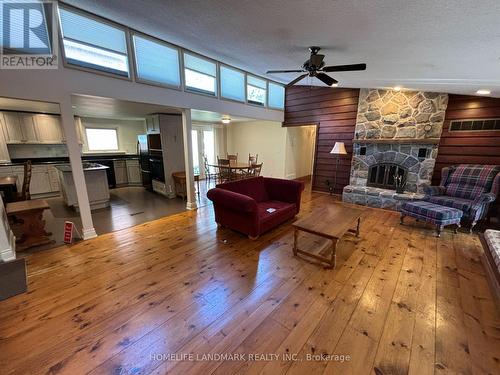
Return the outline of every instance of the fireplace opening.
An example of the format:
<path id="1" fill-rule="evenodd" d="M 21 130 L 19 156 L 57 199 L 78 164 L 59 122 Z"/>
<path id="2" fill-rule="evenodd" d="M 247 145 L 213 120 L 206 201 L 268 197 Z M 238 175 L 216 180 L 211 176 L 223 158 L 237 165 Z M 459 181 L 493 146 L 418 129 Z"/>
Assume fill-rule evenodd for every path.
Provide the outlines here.
<path id="1" fill-rule="evenodd" d="M 390 189 L 396 189 L 395 176 L 400 176 L 402 180 L 406 180 L 407 176 L 407 170 L 399 165 L 390 163 L 383 163 L 374 165 L 369 168 L 367 185 L 374 187 Z"/>

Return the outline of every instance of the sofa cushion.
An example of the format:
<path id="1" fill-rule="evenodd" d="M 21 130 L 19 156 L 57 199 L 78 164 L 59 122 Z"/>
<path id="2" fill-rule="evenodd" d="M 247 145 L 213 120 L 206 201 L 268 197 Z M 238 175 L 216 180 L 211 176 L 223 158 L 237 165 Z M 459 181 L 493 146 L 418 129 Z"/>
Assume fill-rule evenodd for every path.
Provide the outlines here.
<path id="1" fill-rule="evenodd" d="M 488 229 L 484 233 L 484 238 L 487 244 L 490 251 L 490 254 L 497 268 L 498 272 L 500 272 L 500 231 Z"/>
<path id="2" fill-rule="evenodd" d="M 217 185 L 217 187 L 223 189 L 231 191 L 248 196 L 259 202 L 267 201 L 269 198 L 265 185 L 264 181 L 264 177 L 257 177 L 255 178 L 244 179 L 236 181 L 229 182 Z"/>
<path id="3" fill-rule="evenodd" d="M 443 222 L 444 223 L 449 221 L 458 220 L 462 217 L 463 214 L 462 211 L 454 208 L 448 207 L 425 201 L 414 201 L 404 203 L 402 207 L 402 211 L 410 215 L 414 214 L 419 217 L 430 219 L 429 221 L 437 223 Z"/>
<path id="4" fill-rule="evenodd" d="M 454 197 L 473 200 L 480 195 L 490 191 L 495 177 L 500 170 L 500 166 L 490 165 L 458 165 L 449 177 L 446 188 L 446 195 Z"/>
<path id="5" fill-rule="evenodd" d="M 261 227 L 261 231 L 264 232 L 295 216 L 296 212 L 296 204 L 272 200 L 271 200 L 258 203 L 258 213 Z M 275 209 L 275 211 L 271 212 L 266 211 L 269 209 Z"/>
<path id="6" fill-rule="evenodd" d="M 441 205 L 458 209 L 462 211 L 464 215 L 468 215 L 472 204 L 471 200 L 460 198 L 441 195 L 439 196 L 429 196 L 425 198 L 426 201 Z"/>

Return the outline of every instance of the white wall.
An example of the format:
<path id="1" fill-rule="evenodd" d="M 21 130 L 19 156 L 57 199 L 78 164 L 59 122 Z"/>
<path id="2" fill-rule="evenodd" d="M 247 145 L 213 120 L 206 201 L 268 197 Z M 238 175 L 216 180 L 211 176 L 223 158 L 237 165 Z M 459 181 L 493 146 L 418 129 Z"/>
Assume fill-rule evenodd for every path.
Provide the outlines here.
<path id="1" fill-rule="evenodd" d="M 280 122 L 266 121 L 254 121 L 250 122 L 235 122 L 227 126 L 227 153 L 239 153 L 239 161 L 248 161 L 248 154 L 258 154 L 258 162 L 263 164 L 261 175 L 269 177 L 285 178 L 285 158 L 286 128 L 282 127 Z"/>
<path id="2" fill-rule="evenodd" d="M 288 127 L 286 137 L 285 170 L 285 177 L 288 179 L 292 179 L 312 175 L 312 170 L 314 157 L 316 133 L 316 126 L 302 126 L 298 127 Z"/>
<path id="3" fill-rule="evenodd" d="M 123 152 L 129 154 L 137 154 L 137 136 L 141 134 L 146 134 L 146 127 L 145 120 L 118 120 L 112 119 L 90 118 L 81 118 L 83 139 L 83 153 L 96 153 L 95 151 L 91 152 L 88 150 L 88 146 L 86 136 L 84 129 L 86 127 L 101 128 L 116 129 L 117 131 L 119 152 Z"/>
<path id="4" fill-rule="evenodd" d="M 174 198 L 175 196 L 175 189 L 174 182 L 172 178 L 172 172 L 185 171 L 184 142 L 183 136 L 182 117 L 173 115 L 160 115 L 160 130 L 163 154 L 165 181 L 166 186 L 169 197 Z"/>

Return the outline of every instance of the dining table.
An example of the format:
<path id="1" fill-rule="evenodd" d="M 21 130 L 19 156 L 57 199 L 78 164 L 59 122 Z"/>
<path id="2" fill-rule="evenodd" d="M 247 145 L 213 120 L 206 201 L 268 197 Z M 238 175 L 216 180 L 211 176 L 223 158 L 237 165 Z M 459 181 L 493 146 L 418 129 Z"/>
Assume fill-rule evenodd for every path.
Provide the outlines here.
<path id="1" fill-rule="evenodd" d="M 13 202 L 15 200 L 17 192 L 17 176 L 2 176 L 4 177 L 0 177 L 0 193 L 5 203 Z"/>
<path id="2" fill-rule="evenodd" d="M 244 163 L 245 162 L 235 162 L 231 161 L 230 164 L 216 164 L 218 163 L 213 164 L 209 164 L 210 167 L 221 168 L 227 168 L 231 170 L 246 170 L 252 167 L 248 162 Z"/>

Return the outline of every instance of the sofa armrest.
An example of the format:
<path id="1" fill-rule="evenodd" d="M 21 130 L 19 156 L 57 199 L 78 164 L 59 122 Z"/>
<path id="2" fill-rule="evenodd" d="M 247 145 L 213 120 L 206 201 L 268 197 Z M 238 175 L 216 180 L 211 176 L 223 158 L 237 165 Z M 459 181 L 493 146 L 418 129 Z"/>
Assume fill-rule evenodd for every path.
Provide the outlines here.
<path id="1" fill-rule="evenodd" d="M 438 186 L 424 185 L 423 187 L 424 193 L 428 196 L 433 196 L 444 195 L 445 193 L 446 188 L 443 186 Z"/>
<path id="2" fill-rule="evenodd" d="M 301 181 L 272 178 L 265 177 L 264 179 L 266 190 L 270 199 L 290 203 L 295 203 L 297 207 L 297 213 L 300 209 L 300 204 L 301 194 L 304 189 L 304 185 Z"/>
<path id="3" fill-rule="evenodd" d="M 250 213 L 253 212 L 257 213 L 257 203 L 255 200 L 248 196 L 220 188 L 212 188 L 207 193 L 207 197 L 216 205 L 224 207 L 231 210 Z"/>
<path id="4" fill-rule="evenodd" d="M 473 206 L 484 204 L 486 204 L 494 202 L 496 199 L 496 195 L 492 193 L 484 193 L 480 195 L 475 199 L 474 198 Z"/>

